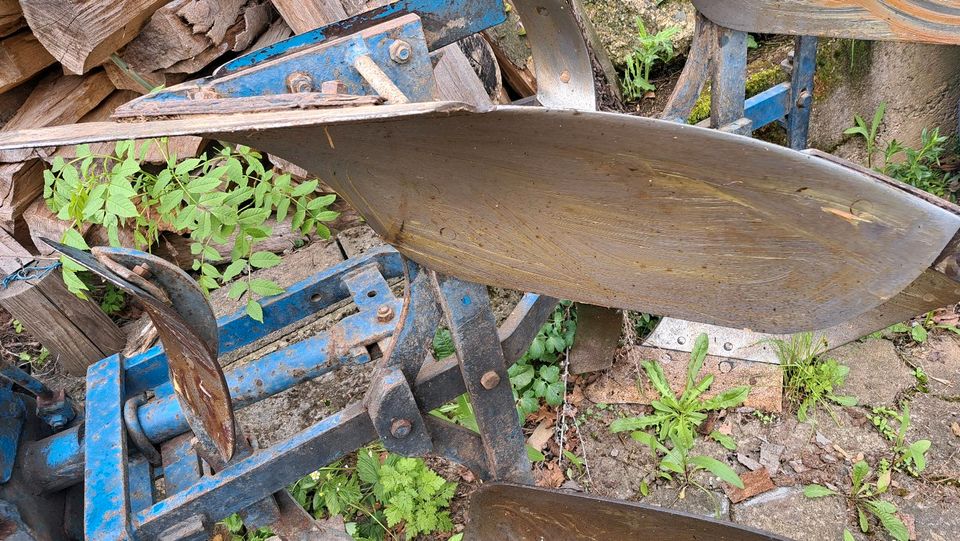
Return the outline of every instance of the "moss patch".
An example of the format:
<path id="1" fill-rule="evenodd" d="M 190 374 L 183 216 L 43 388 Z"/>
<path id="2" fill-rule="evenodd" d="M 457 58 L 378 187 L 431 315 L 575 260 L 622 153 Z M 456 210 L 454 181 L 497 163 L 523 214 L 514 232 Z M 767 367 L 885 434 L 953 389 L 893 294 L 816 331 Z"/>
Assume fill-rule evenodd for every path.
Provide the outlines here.
<path id="1" fill-rule="evenodd" d="M 778 67 L 770 67 L 758 71 L 747 77 L 746 84 L 746 98 L 752 97 L 770 88 L 787 80 L 786 74 Z M 702 93 L 695 104 L 688 119 L 688 123 L 693 124 L 709 118 L 711 105 L 710 98 L 710 89 L 708 85 Z"/>

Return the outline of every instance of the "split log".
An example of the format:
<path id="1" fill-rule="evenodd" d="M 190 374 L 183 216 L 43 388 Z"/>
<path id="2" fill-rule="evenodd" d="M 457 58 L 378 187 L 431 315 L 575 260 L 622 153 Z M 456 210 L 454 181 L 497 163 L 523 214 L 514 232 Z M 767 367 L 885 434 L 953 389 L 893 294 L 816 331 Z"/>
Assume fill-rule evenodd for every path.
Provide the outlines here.
<path id="1" fill-rule="evenodd" d="M 0 94 L 0 128 L 2 128 L 16 113 L 25 102 L 36 86 L 37 81 L 34 79 L 20 85 L 4 93 Z"/>
<path id="2" fill-rule="evenodd" d="M 262 226 L 273 229 L 270 236 L 257 242 L 254 248 L 258 251 L 267 251 L 280 254 L 303 244 L 307 237 L 298 230 L 293 230 L 289 219 L 279 223 L 271 217 Z M 155 254 L 174 263 L 183 268 L 191 268 L 194 258 L 190 251 L 190 245 L 194 242 L 186 236 L 173 232 L 166 232 L 161 237 L 160 241 L 154 250 Z M 217 265 L 226 264 L 232 261 L 231 252 L 236 234 L 229 238 L 228 243 L 221 245 L 211 244 L 223 258 L 216 262 Z"/>
<path id="3" fill-rule="evenodd" d="M 39 238 L 43 237 L 58 241 L 62 238 L 63 234 L 70 226 L 69 222 L 58 218 L 48 206 L 44 198 L 37 198 L 24 211 L 23 216 L 28 228 L 30 236 L 39 254 L 45 256 L 53 255 L 55 251 Z M 86 223 L 81 226 L 81 233 L 85 235 L 90 228 L 90 223 Z"/>
<path id="4" fill-rule="evenodd" d="M 1 131 L 12 131 L 20 129 L 57 125 L 72 124 L 77 122 L 113 92 L 114 88 L 103 71 L 99 70 L 84 76 L 65 76 L 58 74 L 50 74 L 40 82 L 14 116 L 3 127 Z M 39 153 L 32 150 L 18 150 L 16 151 L 0 151 L 0 162 L 19 162 L 36 155 L 46 156 L 48 152 Z"/>
<path id="5" fill-rule="evenodd" d="M 105 69 L 117 88 L 146 93 L 150 87 L 175 84 L 209 65 L 227 52 L 240 52 L 250 47 L 276 17 L 268 0 L 175 0 L 155 12 L 138 36 L 123 48 L 117 55 L 123 68 L 112 62 L 105 63 Z"/>
<path id="6" fill-rule="evenodd" d="M 96 304 L 88 300 L 82 300 L 68 291 L 58 269 L 32 279 L 11 281 L 7 288 L 0 287 L 0 305 L 23 324 L 24 329 L 44 345 L 67 372 L 75 376 L 84 376 L 89 365 L 122 349 L 125 343 L 124 334 L 110 318 L 104 314 Z M 26 249 L 4 232 L 0 230 L 0 272 L 5 276 L 32 262 L 33 258 Z M 42 261 L 40 265 L 47 265 L 50 261 Z"/>
<path id="7" fill-rule="evenodd" d="M 201 137 L 189 136 L 168 138 L 165 146 L 161 148 L 159 141 L 153 140 L 136 140 L 138 147 L 145 144 L 149 146 L 142 162 L 151 163 L 167 163 L 167 155 L 174 154 L 179 159 L 183 159 L 198 156 L 207 141 Z M 116 90 L 95 108 L 80 119 L 79 123 L 108 121 L 113 112 L 120 106 L 138 97 L 138 93 L 128 90 Z M 90 145 L 91 152 L 95 155 L 111 155 L 116 147 L 114 141 L 104 143 L 95 143 Z M 57 149 L 52 156 L 59 156 L 68 159 L 76 157 L 76 146 L 65 146 Z"/>
<path id="8" fill-rule="evenodd" d="M 348 13 L 346 4 L 338 0 L 314 0 L 305 2 L 298 0 L 273 0 L 273 4 L 283 19 L 296 34 L 301 34 L 320 27 L 346 18 L 352 15 L 373 7 L 371 6 L 366 8 L 355 6 L 357 11 L 352 10 Z"/>
<path id="9" fill-rule="evenodd" d="M 104 62 L 112 54 L 136 36 L 143 25 L 158 8 L 168 0 L 20 0 L 23 13 L 32 32 L 43 45 L 63 66 L 67 72 L 79 75 Z"/>
<path id="10" fill-rule="evenodd" d="M 293 36 L 293 31 L 286 22 L 282 18 L 274 21 L 270 26 L 244 53 L 254 51 L 281 41 Z"/>
<path id="11" fill-rule="evenodd" d="M 42 161 L 35 159 L 24 162 L 0 165 L 0 226 L 11 234 L 15 234 L 15 224 L 27 208 L 42 192 L 44 184 L 43 175 L 44 166 Z"/>
<path id="12" fill-rule="evenodd" d="M 0 37 L 4 37 L 9 35 L 24 27 L 26 24 L 18 0 L 0 0 Z"/>
<path id="13" fill-rule="evenodd" d="M 50 65 L 54 64 L 55 60 L 29 30 L 23 30 L 0 41 L 0 92 L 5 92 L 29 79 Z"/>

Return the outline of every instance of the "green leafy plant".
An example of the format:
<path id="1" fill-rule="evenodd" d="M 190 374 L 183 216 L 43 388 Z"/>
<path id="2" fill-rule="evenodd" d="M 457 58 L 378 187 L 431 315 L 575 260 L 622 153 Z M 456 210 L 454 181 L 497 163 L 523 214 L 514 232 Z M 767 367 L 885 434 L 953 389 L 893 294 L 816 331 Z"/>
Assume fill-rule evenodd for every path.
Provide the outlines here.
<path id="1" fill-rule="evenodd" d="M 799 421 L 806 421 L 818 405 L 824 406 L 832 417 L 836 417 L 828 404 L 833 403 L 845 406 L 852 406 L 858 404 L 855 397 L 836 394 L 836 390 L 843 384 L 850 369 L 834 360 L 822 358 L 827 346 L 825 339 L 814 340 L 812 333 L 800 333 L 792 336 L 788 340 L 778 339 L 770 340 L 777 352 L 784 374 L 784 393 L 788 400 L 795 408 Z"/>
<path id="2" fill-rule="evenodd" d="M 858 115 L 854 115 L 854 126 L 847 129 L 843 132 L 846 135 L 857 135 L 863 138 L 866 144 L 867 160 L 868 167 L 873 168 L 873 156 L 876 151 L 877 140 L 879 129 L 885 114 L 886 102 L 881 102 L 875 111 L 869 127 L 863 118 Z"/>
<path id="3" fill-rule="evenodd" d="M 234 514 L 222 521 L 222 524 L 226 527 L 232 538 L 247 541 L 265 541 L 274 535 L 269 528 L 261 528 L 254 530 L 248 530 L 243 523 L 242 519 L 238 514 Z"/>
<path id="4" fill-rule="evenodd" d="M 650 81 L 651 68 L 659 61 L 668 62 L 674 57 L 673 37 L 681 29 L 677 26 L 668 27 L 655 34 L 649 34 L 641 18 L 637 16 L 636 25 L 638 36 L 638 43 L 634 50 L 627 56 L 624 76 L 621 82 L 622 90 L 626 99 L 633 100 L 642 98 L 646 92 L 655 90 L 655 86 Z"/>
<path id="5" fill-rule="evenodd" d="M 919 149 L 910 148 L 895 140 L 891 141 L 887 146 L 884 152 L 884 162 L 883 173 L 903 182 L 937 196 L 955 199 L 950 191 L 950 184 L 955 177 L 948 175 L 939 169 L 940 160 L 945 152 L 948 138 L 940 135 L 939 128 L 935 128 L 931 130 L 924 128 L 921 132 L 921 145 Z"/>
<path id="6" fill-rule="evenodd" d="M 734 486 L 744 488 L 741 479 L 727 464 L 707 456 L 688 456 L 694 445 L 697 428 L 706 420 L 708 411 L 717 411 L 738 406 L 744 402 L 749 392 L 749 387 L 743 386 L 725 390 L 712 398 L 704 399 L 702 395 L 708 391 L 714 379 L 713 374 L 697 380 L 707 354 L 708 338 L 706 334 L 701 334 L 696 339 L 686 373 L 686 379 L 683 391 L 678 395 L 671 389 L 660 365 L 653 361 L 643 361 L 642 366 L 659 398 L 651 402 L 654 412 L 649 415 L 616 419 L 609 428 L 615 433 L 628 431 L 633 439 L 648 446 L 655 456 L 659 457 L 658 475 L 668 480 L 679 479 L 682 484 L 681 491 L 689 484 L 707 491 L 690 477 L 698 471 L 706 470 Z M 715 430 L 710 437 L 729 449 L 736 447 L 735 441 Z M 645 432 L 653 428 L 653 433 Z"/>
<path id="7" fill-rule="evenodd" d="M 27 352 L 21 352 L 16 356 L 21 362 L 28 363 L 35 369 L 40 369 L 44 367 L 49 359 L 50 353 L 46 347 L 41 347 L 39 353 L 35 356 Z"/>
<path id="8" fill-rule="evenodd" d="M 78 145 L 77 157 L 68 161 L 58 156 L 45 174 L 44 198 L 57 217 L 71 224 L 60 240 L 66 245 L 85 250 L 89 247 L 81 234 L 84 224 L 97 224 L 105 227 L 111 246 L 121 246 L 120 229 L 131 231 L 135 248 L 146 250 L 155 244 L 164 229 L 189 234 L 194 270 L 199 273 L 198 284 L 207 291 L 218 288 L 239 277 L 245 278 L 232 284 L 229 294 L 234 300 L 247 296 L 247 314 L 262 322 L 262 306 L 252 295 L 265 296 L 280 294 L 284 290 L 273 281 L 251 277 L 253 269 L 268 268 L 280 263 L 279 255 L 254 249 L 259 241 L 270 236 L 272 232 L 267 220 L 272 217 L 279 221 L 290 219 L 293 227 L 305 234 L 314 233 L 326 238 L 331 234 L 323 223 L 335 219 L 338 214 L 326 208 L 336 199 L 334 195 L 314 196 L 319 181 L 314 179 L 294 185 L 289 174 L 277 175 L 265 169 L 260 154 L 245 146 L 225 147 L 213 154 L 182 160 L 167 151 L 166 139 L 139 144 L 129 140 L 116 143 L 113 155 L 93 155 L 88 145 Z M 76 275 L 83 268 L 62 257 L 64 281 L 71 291 L 81 296 L 90 288 Z M 158 170 L 142 165 L 143 159 L 151 144 L 156 144 L 167 157 L 167 163 Z M 216 246 L 229 247 L 231 261 L 221 271 L 222 257 Z"/>
<path id="9" fill-rule="evenodd" d="M 448 328 L 440 327 L 436 330 L 432 345 L 434 358 L 438 360 L 444 359 L 456 353 L 451 333 Z"/>
<path id="10" fill-rule="evenodd" d="M 931 446 L 931 441 L 924 439 L 910 443 L 906 441 L 906 435 L 911 423 L 910 417 L 909 404 L 904 402 L 900 412 L 884 407 L 877 407 L 872 409 L 871 421 L 883 437 L 893 442 L 893 467 L 906 472 L 912 476 L 917 477 L 926 468 L 926 453 Z"/>
<path id="11" fill-rule="evenodd" d="M 867 481 L 874 474 L 866 461 L 859 461 L 852 467 L 851 478 L 852 486 L 850 495 L 846 497 L 851 505 L 857 512 L 858 524 L 862 532 L 869 533 L 871 526 L 870 516 L 874 517 L 888 534 L 898 541 L 906 541 L 910 538 L 905 524 L 896 516 L 897 508 L 891 503 L 881 499 L 880 496 L 886 492 L 890 486 L 891 472 L 889 468 L 880 468 L 877 473 L 875 481 Z M 804 486 L 804 495 L 809 498 L 819 498 L 839 495 L 838 491 L 816 484 Z"/>
<path id="12" fill-rule="evenodd" d="M 22 322 L 21 322 L 17 319 L 12 319 L 11 323 L 16 334 L 20 334 L 23 332 L 24 328 Z"/>
<path id="13" fill-rule="evenodd" d="M 102 311 L 108 315 L 112 315 L 121 311 L 125 307 L 126 297 L 122 290 L 110 284 L 105 284 L 104 291 L 100 301 L 100 307 Z"/>
<path id="14" fill-rule="evenodd" d="M 552 407 L 562 405 L 565 390 L 559 362 L 560 355 L 566 352 L 573 344 L 576 331 L 576 315 L 571 301 L 561 301 L 551 318 L 541 329 L 526 352 L 507 372 L 517 400 L 518 409 L 522 418 L 538 410 L 542 400 Z"/>

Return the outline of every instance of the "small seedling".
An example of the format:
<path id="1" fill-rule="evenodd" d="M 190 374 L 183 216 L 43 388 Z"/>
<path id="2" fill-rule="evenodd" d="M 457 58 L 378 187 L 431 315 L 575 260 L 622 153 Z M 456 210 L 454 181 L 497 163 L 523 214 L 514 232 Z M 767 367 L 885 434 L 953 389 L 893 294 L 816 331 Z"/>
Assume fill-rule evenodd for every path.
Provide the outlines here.
<path id="1" fill-rule="evenodd" d="M 16 334 L 20 334 L 23 332 L 24 328 L 22 322 L 21 322 L 17 319 L 13 319 L 11 323 L 13 327 Z"/>
<path id="2" fill-rule="evenodd" d="M 778 339 L 770 340 L 776 349 L 784 373 L 784 392 L 787 399 L 795 407 L 799 421 L 806 421 L 817 407 L 823 405 L 836 422 L 835 415 L 830 407 L 830 403 L 846 406 L 853 406 L 858 403 L 855 397 L 836 394 L 835 390 L 843 384 L 850 369 L 834 360 L 822 358 L 827 346 L 824 339 L 814 340 L 812 333 L 800 333 L 792 336 L 788 340 Z"/>
<path id="3" fill-rule="evenodd" d="M 910 475 L 916 477 L 926 468 L 926 453 L 931 445 L 931 441 L 926 439 L 908 443 L 906 439 L 906 434 L 911 424 L 909 404 L 904 401 L 901 412 L 883 407 L 872 408 L 871 421 L 880 433 L 887 439 L 893 442 L 893 468 L 907 472 Z M 890 423 L 897 423 L 895 427 Z"/>
<path id="4" fill-rule="evenodd" d="M 908 541 L 909 533 L 903 522 L 896 516 L 897 508 L 891 503 L 883 500 L 879 497 L 886 492 L 890 486 L 891 472 L 889 468 L 880 468 L 876 476 L 876 480 L 872 482 L 866 481 L 873 473 L 866 461 L 859 461 L 853 467 L 851 474 L 852 487 L 851 492 L 847 497 L 852 507 L 856 509 L 858 520 L 858 524 L 862 532 L 867 533 L 871 530 L 870 516 L 874 517 L 887 532 L 897 541 Z M 839 495 L 838 491 L 816 484 L 804 486 L 804 495 L 809 498 L 819 498 Z M 849 535 L 844 534 L 845 540 Z"/>
<path id="5" fill-rule="evenodd" d="M 641 98 L 648 92 L 655 90 L 655 86 L 650 81 L 651 68 L 658 62 L 668 62 L 675 56 L 672 38 L 681 29 L 677 26 L 671 26 L 655 34 L 649 34 L 641 18 L 637 16 L 636 23 L 638 35 L 638 46 L 626 57 L 626 66 L 624 75 L 621 85 L 625 98 L 629 100 L 636 100 Z"/>
<path id="6" fill-rule="evenodd" d="M 864 140 L 866 145 L 867 159 L 867 166 L 873 168 L 873 162 L 872 158 L 876 150 L 877 139 L 880 126 L 883 120 L 885 114 L 886 102 L 881 102 L 875 111 L 870 125 L 868 126 L 862 117 L 855 115 L 854 120 L 855 125 L 842 132 L 846 135 L 860 135 Z"/>

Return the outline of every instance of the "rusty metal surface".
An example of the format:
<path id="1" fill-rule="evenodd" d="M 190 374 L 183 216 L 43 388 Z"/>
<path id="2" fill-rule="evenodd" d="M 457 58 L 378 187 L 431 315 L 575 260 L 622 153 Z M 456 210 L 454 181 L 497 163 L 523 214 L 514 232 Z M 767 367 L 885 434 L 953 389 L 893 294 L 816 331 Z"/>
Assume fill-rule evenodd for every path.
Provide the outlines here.
<path id="1" fill-rule="evenodd" d="M 53 248 L 137 299 L 156 327 L 167 354 L 169 370 L 174 389 L 181 403 L 186 419 L 199 441 L 201 448 L 205 449 L 209 460 L 215 459 L 210 454 L 215 451 L 224 462 L 229 461 L 234 452 L 236 441 L 234 417 L 230 394 L 222 371 L 216 359 L 216 335 L 213 336 L 213 347 L 203 335 L 186 319 L 179 313 L 146 291 L 115 274 L 90 254 L 46 239 L 42 239 Z"/>
<path id="2" fill-rule="evenodd" d="M 114 123 L 74 135 L 65 130 L 1 135 L 0 148 L 79 141 L 88 138 L 196 133 L 247 144 L 298 163 L 322 177 L 364 215 L 375 230 L 416 262 L 467 280 L 541 293 L 597 305 L 622 307 L 732 327 L 747 327 L 760 332 L 791 332 L 829 327 L 861 314 L 893 297 L 930 265 L 960 226 L 955 214 L 866 175 L 817 158 L 766 143 L 704 129 L 631 116 L 504 106 L 477 115 L 461 104 L 437 103 L 352 108 L 344 110 L 246 114 L 123 125 L 121 132 Z M 86 124 L 70 128 L 74 132 L 90 128 Z"/>
<path id="3" fill-rule="evenodd" d="M 613 309 L 584 304 L 577 304 L 577 325 L 575 341 L 569 352 L 569 359 L 570 371 L 575 374 L 579 374 L 601 370 L 608 368 L 612 365 L 621 334 L 623 317 L 621 311 Z"/>
<path id="4" fill-rule="evenodd" d="M 675 541 L 790 541 L 776 535 L 722 521 L 654 506 L 575 493 L 524 486 L 487 483 L 473 493 L 470 504 L 468 525 L 464 539 L 472 541 L 529 541 L 552 540 L 581 541 L 640 540 Z"/>
<path id="5" fill-rule="evenodd" d="M 960 44 L 960 4 L 952 1 L 904 0 L 693 0 L 696 8 L 713 21 L 723 26 L 747 32 L 839 37 L 848 39 L 881 40 L 949 44 Z"/>

